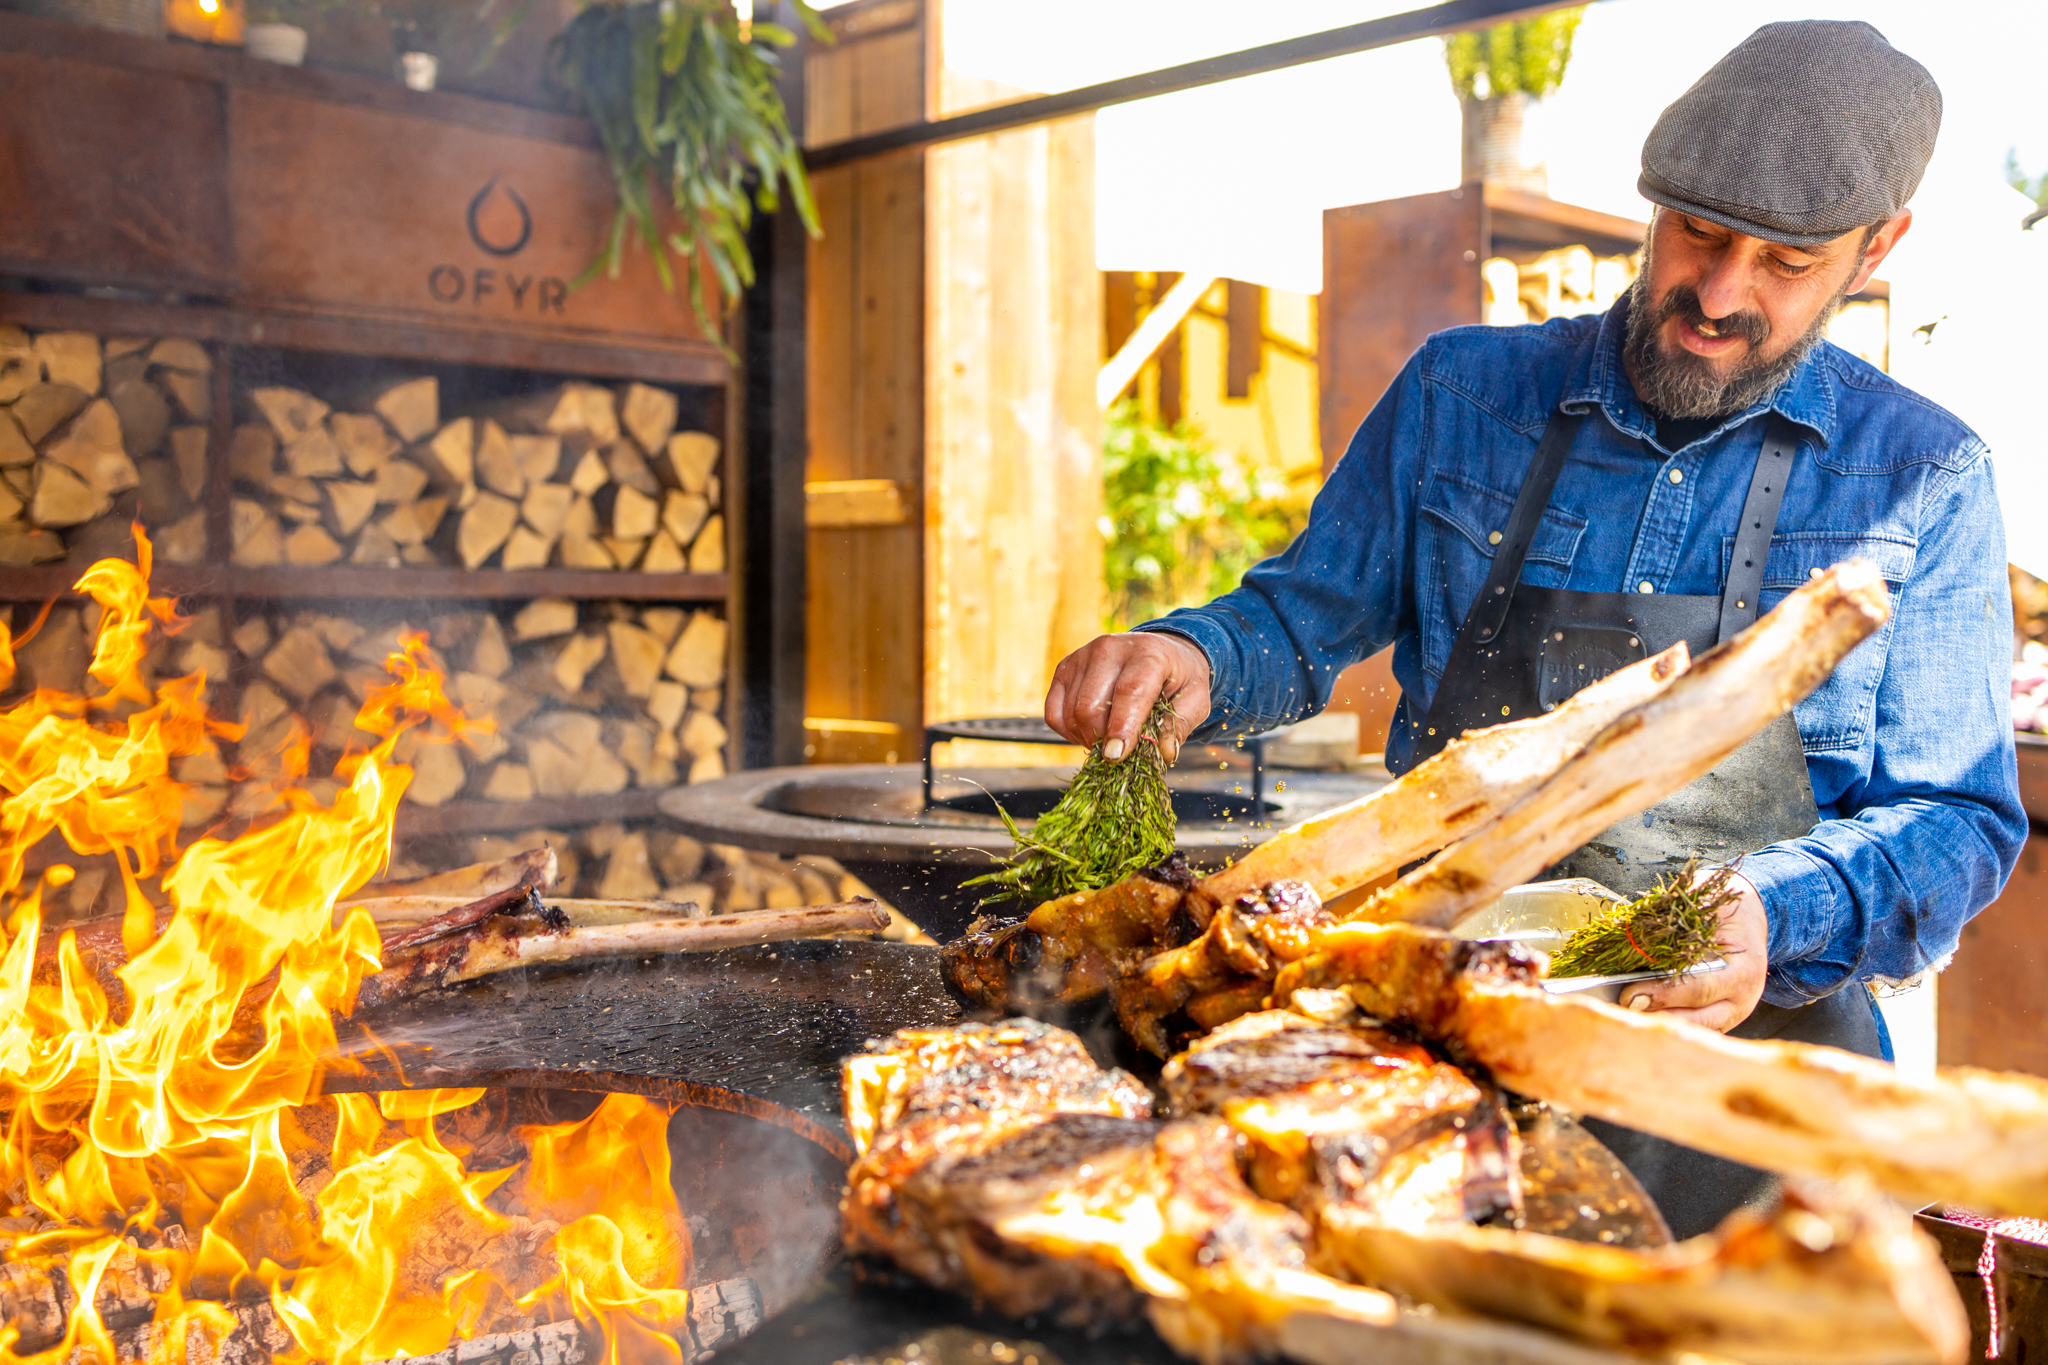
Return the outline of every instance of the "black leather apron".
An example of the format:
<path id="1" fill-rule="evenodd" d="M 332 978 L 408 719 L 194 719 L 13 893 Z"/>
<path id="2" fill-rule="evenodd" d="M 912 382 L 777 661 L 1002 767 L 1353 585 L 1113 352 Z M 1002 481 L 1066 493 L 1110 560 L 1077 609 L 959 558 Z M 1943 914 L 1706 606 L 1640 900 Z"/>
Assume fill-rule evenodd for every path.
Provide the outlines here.
<path id="1" fill-rule="evenodd" d="M 1797 447 L 1797 435 L 1782 416 L 1770 414 L 1746 498 L 1723 592 L 1720 596 L 1573 591 L 1522 584 L 1519 576 L 1581 419 L 1563 412 L 1552 415 L 1495 550 L 1492 568 L 1454 643 L 1416 751 L 1419 763 L 1461 732 L 1545 712 L 1593 681 L 1684 639 L 1695 658 L 1752 624 L 1778 510 Z M 1788 713 L 1693 783 L 1637 816 L 1626 818 L 1559 862 L 1547 876 L 1587 876 L 1625 894 L 1638 894 L 1694 858 L 1711 865 L 1808 832 L 1820 821 L 1796 725 Z M 1680 1238 L 1708 1230 L 1735 1208 L 1769 1192 L 1773 1178 L 1764 1172 L 1597 1120 L 1587 1123 L 1643 1182 Z M 1872 1057 L 1882 1056 L 1874 998 L 1859 984 L 1796 1009 L 1762 1004 L 1731 1036 L 1786 1039 L 1834 1046 Z"/>

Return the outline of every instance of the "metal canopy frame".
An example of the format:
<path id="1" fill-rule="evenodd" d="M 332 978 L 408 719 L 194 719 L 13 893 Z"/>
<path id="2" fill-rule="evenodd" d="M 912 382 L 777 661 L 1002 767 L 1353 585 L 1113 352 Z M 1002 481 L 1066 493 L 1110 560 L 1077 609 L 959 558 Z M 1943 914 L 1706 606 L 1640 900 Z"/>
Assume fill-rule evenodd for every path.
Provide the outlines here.
<path id="1" fill-rule="evenodd" d="M 808 150 L 804 159 L 813 171 L 892 152 L 1008 130 L 1164 94 L 1196 88 L 1422 38 L 1488 26 L 1564 8 L 1581 0 L 1450 0 L 1440 4 L 1067 91 L 859 136 Z"/>

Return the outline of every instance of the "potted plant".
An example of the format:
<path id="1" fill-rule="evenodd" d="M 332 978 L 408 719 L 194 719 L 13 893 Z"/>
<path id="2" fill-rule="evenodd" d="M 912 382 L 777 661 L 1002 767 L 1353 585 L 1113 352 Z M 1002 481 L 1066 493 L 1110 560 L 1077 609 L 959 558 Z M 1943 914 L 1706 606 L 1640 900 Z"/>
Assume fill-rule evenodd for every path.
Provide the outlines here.
<path id="1" fill-rule="evenodd" d="M 1462 183 L 1489 182 L 1547 195 L 1547 175 L 1542 167 L 1528 167 L 1522 163 L 1521 136 L 1528 103 L 1554 92 L 1563 81 L 1583 8 L 1574 8 L 1496 25 L 1485 30 L 1453 34 L 1444 38 L 1447 64 L 1463 110 Z"/>
<path id="2" fill-rule="evenodd" d="M 779 50 L 794 45 L 796 35 L 783 26 L 742 18 L 727 0 L 644 0 L 635 4 L 596 0 L 581 11 L 550 46 L 548 76 L 597 127 L 615 178 L 619 205 L 604 249 L 578 283 L 601 269 L 616 278 L 630 239 L 652 254 L 665 289 L 675 287 L 671 256 L 681 263 L 693 309 L 707 336 L 717 336 L 704 289 L 707 268 L 723 298 L 736 298 L 755 278 L 746 238 L 754 208 L 774 212 L 785 192 L 813 237 L 819 230 L 797 138 L 789 128 L 778 84 Z M 804 0 L 793 0 L 798 15 L 815 37 L 829 41 L 829 33 Z M 674 211 L 664 223 L 656 196 L 665 196 Z"/>
<path id="3" fill-rule="evenodd" d="M 308 36 L 306 28 L 290 20 L 297 17 L 297 7 L 288 0 L 249 0 L 247 10 L 248 22 L 244 32 L 244 50 L 253 57 L 295 67 L 303 63 L 307 48 Z"/>

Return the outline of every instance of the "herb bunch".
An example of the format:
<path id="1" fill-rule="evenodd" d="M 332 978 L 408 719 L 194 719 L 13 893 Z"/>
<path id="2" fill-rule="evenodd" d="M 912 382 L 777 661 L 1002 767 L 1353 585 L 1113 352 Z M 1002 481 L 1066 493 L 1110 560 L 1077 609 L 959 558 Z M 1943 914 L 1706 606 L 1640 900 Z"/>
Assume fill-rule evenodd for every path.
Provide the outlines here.
<path id="1" fill-rule="evenodd" d="M 1100 742 L 1093 747 L 1059 802 L 1026 833 L 998 803 L 997 809 L 1017 850 L 996 870 L 963 884 L 993 887 L 980 904 L 1009 900 L 1035 905 L 1070 894 L 1105 887 L 1167 858 L 1175 848 L 1176 826 L 1158 738 L 1174 723 L 1175 711 L 1169 698 L 1157 700 L 1131 753 L 1115 764 L 1102 758 Z"/>
<path id="2" fill-rule="evenodd" d="M 1611 908 L 1571 934 L 1551 959 L 1547 975 L 1552 978 L 1619 975 L 1647 971 L 1674 973 L 1694 967 L 1722 950 L 1717 934 L 1721 910 L 1736 900 L 1740 892 L 1730 884 L 1735 865 L 1722 866 L 1695 884 L 1695 864 L 1691 863 L 1637 899 Z"/>

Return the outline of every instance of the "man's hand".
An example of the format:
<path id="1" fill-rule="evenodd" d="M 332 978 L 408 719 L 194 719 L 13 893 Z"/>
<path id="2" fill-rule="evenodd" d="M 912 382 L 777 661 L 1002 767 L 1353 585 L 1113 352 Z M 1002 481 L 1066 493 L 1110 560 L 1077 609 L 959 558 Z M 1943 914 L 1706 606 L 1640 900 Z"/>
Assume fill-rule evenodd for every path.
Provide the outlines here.
<path id="1" fill-rule="evenodd" d="M 1672 981 L 1634 986 L 1625 989 L 1621 1003 L 1628 1008 L 1657 1010 L 1682 1020 L 1725 1033 L 1751 1015 L 1762 996 L 1768 964 L 1768 921 L 1759 892 L 1739 874 L 1731 874 L 1730 883 L 1740 893 L 1733 904 L 1723 909 L 1719 937 L 1728 966 L 1719 972 L 1691 975 Z"/>
<path id="2" fill-rule="evenodd" d="M 1182 741 L 1209 716 L 1211 668 L 1204 652 L 1179 636 L 1148 632 L 1101 636 L 1065 658 L 1057 667 L 1046 698 L 1044 715 L 1049 726 L 1071 742 L 1089 747 L 1103 740 L 1103 756 L 1115 763 L 1131 752 L 1156 699 L 1163 694 L 1173 699 L 1177 720 L 1160 742 L 1166 762 L 1175 761 Z"/>

